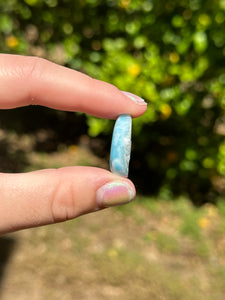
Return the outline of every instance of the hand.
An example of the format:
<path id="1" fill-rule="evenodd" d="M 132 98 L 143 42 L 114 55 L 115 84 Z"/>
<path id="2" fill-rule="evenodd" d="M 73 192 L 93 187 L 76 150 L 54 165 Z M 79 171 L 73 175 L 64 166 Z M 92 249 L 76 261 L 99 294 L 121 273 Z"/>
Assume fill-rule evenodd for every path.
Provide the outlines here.
<path id="1" fill-rule="evenodd" d="M 19 174 L 6 174 L 0 173 L 0 230 L 1 234 L 21 229 L 63 221 L 109 206 L 128 202 L 135 197 L 135 188 L 131 181 L 113 174 L 106 170 L 90 167 L 66 167 L 58 169 L 49 169 Z M 114 119 L 121 114 L 129 114 L 133 117 L 138 117 L 146 111 L 146 103 L 136 96 L 128 93 L 123 93 L 114 86 L 110 84 L 93 79 L 88 76 L 73 70 L 55 64 L 40 58 L 4 54 L 0 54 L 0 109 L 6 109 L 35 104 L 67 111 L 78 111 L 87 113 L 98 117 Z"/>

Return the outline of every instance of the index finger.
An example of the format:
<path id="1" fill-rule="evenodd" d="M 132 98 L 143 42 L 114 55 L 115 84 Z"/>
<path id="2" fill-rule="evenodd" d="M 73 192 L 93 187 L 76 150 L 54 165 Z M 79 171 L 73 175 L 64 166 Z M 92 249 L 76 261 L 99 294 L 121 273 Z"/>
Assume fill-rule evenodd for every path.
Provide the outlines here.
<path id="1" fill-rule="evenodd" d="M 124 114 L 129 114 L 133 117 L 137 117 L 143 114 L 146 110 L 147 104 L 137 96 L 122 92 L 114 86 L 108 83 L 94 79 L 82 73 L 53 63 L 41 58 L 4 54 L 0 54 L 0 109 L 6 109 L 29 105 L 40 105 L 61 110 L 83 112 L 99 117 L 114 119 L 119 115 Z"/>

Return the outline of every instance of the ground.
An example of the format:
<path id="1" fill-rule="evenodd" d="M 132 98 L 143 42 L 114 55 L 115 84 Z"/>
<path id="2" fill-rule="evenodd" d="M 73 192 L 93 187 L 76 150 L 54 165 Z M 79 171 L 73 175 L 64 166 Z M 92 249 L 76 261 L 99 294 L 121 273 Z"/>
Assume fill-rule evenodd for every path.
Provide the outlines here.
<path id="1" fill-rule="evenodd" d="M 175 202 L 156 201 L 152 199 L 145 199 L 138 197 L 135 202 L 124 207 L 109 209 L 94 214 L 90 214 L 68 222 L 22 231 L 5 236 L 4 239 L 11 242 L 13 249 L 2 278 L 1 299 L 6 300 L 17 299 L 21 300 L 32 299 L 36 300 L 49 299 L 91 299 L 144 299 L 225 299 L 225 240 L 224 233 L 225 223 L 220 211 L 211 205 L 196 210 L 186 199 L 180 199 Z M 1 244 L 5 245 L 2 237 Z"/>

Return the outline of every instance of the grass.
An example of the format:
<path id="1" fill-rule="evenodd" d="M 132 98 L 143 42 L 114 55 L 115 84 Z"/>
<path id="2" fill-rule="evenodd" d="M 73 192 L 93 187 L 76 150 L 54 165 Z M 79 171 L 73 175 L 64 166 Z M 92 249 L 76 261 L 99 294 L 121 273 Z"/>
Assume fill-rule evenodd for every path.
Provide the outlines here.
<path id="1" fill-rule="evenodd" d="M 4 300 L 16 299 L 20 300 L 33 299 L 37 300 L 50 299 L 61 299 L 65 300 L 76 299 L 92 300 L 99 299 L 113 299 L 134 300 L 138 299 L 175 300 L 212 300 L 221 300 L 225 298 L 225 202 L 221 201 L 215 206 L 208 204 L 199 208 L 194 207 L 188 199 L 184 198 L 169 200 L 154 199 L 149 197 L 143 197 L 139 195 L 136 200 L 128 205 L 105 210 L 63 223 L 21 231 L 16 233 L 9 234 L 8 238 L 15 241 L 15 248 L 6 267 L 2 281 L 0 297 Z M 104 167 L 106 163 L 98 159 L 86 149 L 74 146 L 49 155 L 35 152 L 30 149 L 26 156 L 26 170 L 56 166 L 79 164 L 84 163 Z"/>
<path id="2" fill-rule="evenodd" d="M 192 206 L 187 199 L 181 204 L 187 208 L 185 212 L 181 211 L 179 201 L 157 201 L 153 212 L 142 203 L 140 195 L 136 202 L 126 206 L 104 210 L 95 214 L 86 215 L 74 220 L 59 224 L 27 230 L 8 235 L 17 241 L 17 247 L 8 266 L 2 292 L 2 299 L 27 299 L 31 297 L 35 299 L 142 299 L 200 299 L 223 299 L 225 294 L 225 251 L 224 220 L 216 207 L 210 205 L 198 209 Z M 188 220 L 193 221 L 198 230 L 198 239 L 193 231 L 194 225 L 190 225 L 191 231 L 183 231 L 183 224 L 187 224 Z M 155 201 L 148 197 L 148 202 Z M 184 215 L 189 217 L 183 221 Z M 143 219 L 142 223 L 136 220 Z M 208 222 L 203 221 L 207 218 Z M 147 201 L 146 197 L 143 201 Z"/>

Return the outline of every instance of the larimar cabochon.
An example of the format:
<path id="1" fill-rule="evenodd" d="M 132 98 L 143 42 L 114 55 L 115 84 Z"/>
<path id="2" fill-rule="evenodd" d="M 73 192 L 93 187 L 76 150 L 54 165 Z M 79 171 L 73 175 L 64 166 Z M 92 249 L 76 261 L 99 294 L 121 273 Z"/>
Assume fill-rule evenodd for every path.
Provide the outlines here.
<path id="1" fill-rule="evenodd" d="M 125 115 L 125 114 L 118 117 L 115 123 L 112 139 L 110 157 L 110 170 L 114 173 L 124 177 L 128 177 L 129 165 L 131 149 L 131 139 L 132 123 L 132 119 L 130 115 Z"/>

